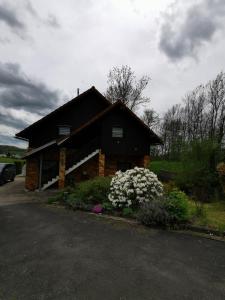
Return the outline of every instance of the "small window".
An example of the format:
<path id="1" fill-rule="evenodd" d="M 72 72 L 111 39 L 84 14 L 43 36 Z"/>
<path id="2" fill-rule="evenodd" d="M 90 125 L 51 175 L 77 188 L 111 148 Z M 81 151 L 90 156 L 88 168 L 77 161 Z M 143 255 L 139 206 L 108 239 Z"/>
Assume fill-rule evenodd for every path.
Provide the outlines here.
<path id="1" fill-rule="evenodd" d="M 115 138 L 123 138 L 123 128 L 119 127 L 113 127 L 112 130 L 112 137 Z"/>
<path id="2" fill-rule="evenodd" d="M 68 126 L 59 126 L 59 135 L 70 135 L 70 127 Z"/>

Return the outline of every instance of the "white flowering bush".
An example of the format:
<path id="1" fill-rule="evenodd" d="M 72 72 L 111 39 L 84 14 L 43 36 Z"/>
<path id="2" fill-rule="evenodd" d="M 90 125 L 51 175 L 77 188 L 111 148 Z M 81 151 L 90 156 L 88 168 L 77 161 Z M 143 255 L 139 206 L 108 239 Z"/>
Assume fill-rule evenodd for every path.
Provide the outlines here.
<path id="1" fill-rule="evenodd" d="M 155 199 L 160 198 L 163 194 L 163 186 L 161 182 L 160 182 L 155 174 L 147 169 L 135 167 L 134 169 L 131 169 L 124 172 L 118 171 L 112 179 L 110 187 L 110 192 L 108 197 L 114 207 L 120 208 L 129 207 L 133 207 L 133 208 L 137 207 L 141 204 L 149 202 Z"/>

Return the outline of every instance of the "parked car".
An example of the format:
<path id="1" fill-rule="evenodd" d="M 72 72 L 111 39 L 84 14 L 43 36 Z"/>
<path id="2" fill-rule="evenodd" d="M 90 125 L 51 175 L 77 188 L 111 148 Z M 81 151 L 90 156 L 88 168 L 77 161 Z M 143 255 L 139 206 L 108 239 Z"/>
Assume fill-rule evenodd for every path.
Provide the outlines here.
<path id="1" fill-rule="evenodd" d="M 14 181 L 16 174 L 16 166 L 14 164 L 6 163 L 0 163 L 0 185 L 1 185 L 9 181 Z"/>

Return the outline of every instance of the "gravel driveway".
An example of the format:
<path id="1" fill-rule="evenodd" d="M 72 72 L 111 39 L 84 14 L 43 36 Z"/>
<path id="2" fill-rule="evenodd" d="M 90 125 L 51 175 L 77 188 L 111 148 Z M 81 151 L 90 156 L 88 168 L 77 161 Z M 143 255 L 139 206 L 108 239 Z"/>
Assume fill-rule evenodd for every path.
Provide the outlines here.
<path id="1" fill-rule="evenodd" d="M 27 193 L 23 191 L 23 180 L 21 178 L 0 188 L 0 300 L 7 300 L 22 299 L 20 300 L 65 299 L 102 299 L 106 300 L 115 299 L 121 300 L 130 299 L 140 300 L 149 299 L 189 299 L 208 300 L 225 299 L 225 243 L 180 233 L 149 229 L 139 226 L 108 220 L 82 212 L 75 212 L 38 203 L 36 200 L 41 199 L 44 194 L 38 193 Z"/>

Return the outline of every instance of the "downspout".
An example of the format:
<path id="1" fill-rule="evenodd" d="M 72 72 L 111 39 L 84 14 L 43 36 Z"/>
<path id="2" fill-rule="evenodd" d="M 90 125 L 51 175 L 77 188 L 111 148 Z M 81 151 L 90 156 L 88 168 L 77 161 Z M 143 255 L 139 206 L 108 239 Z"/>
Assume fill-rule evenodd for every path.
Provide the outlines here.
<path id="1" fill-rule="evenodd" d="M 43 159 L 43 154 L 40 154 L 40 158 L 39 169 L 39 191 L 41 191 L 41 187 L 42 177 L 42 173 Z"/>

